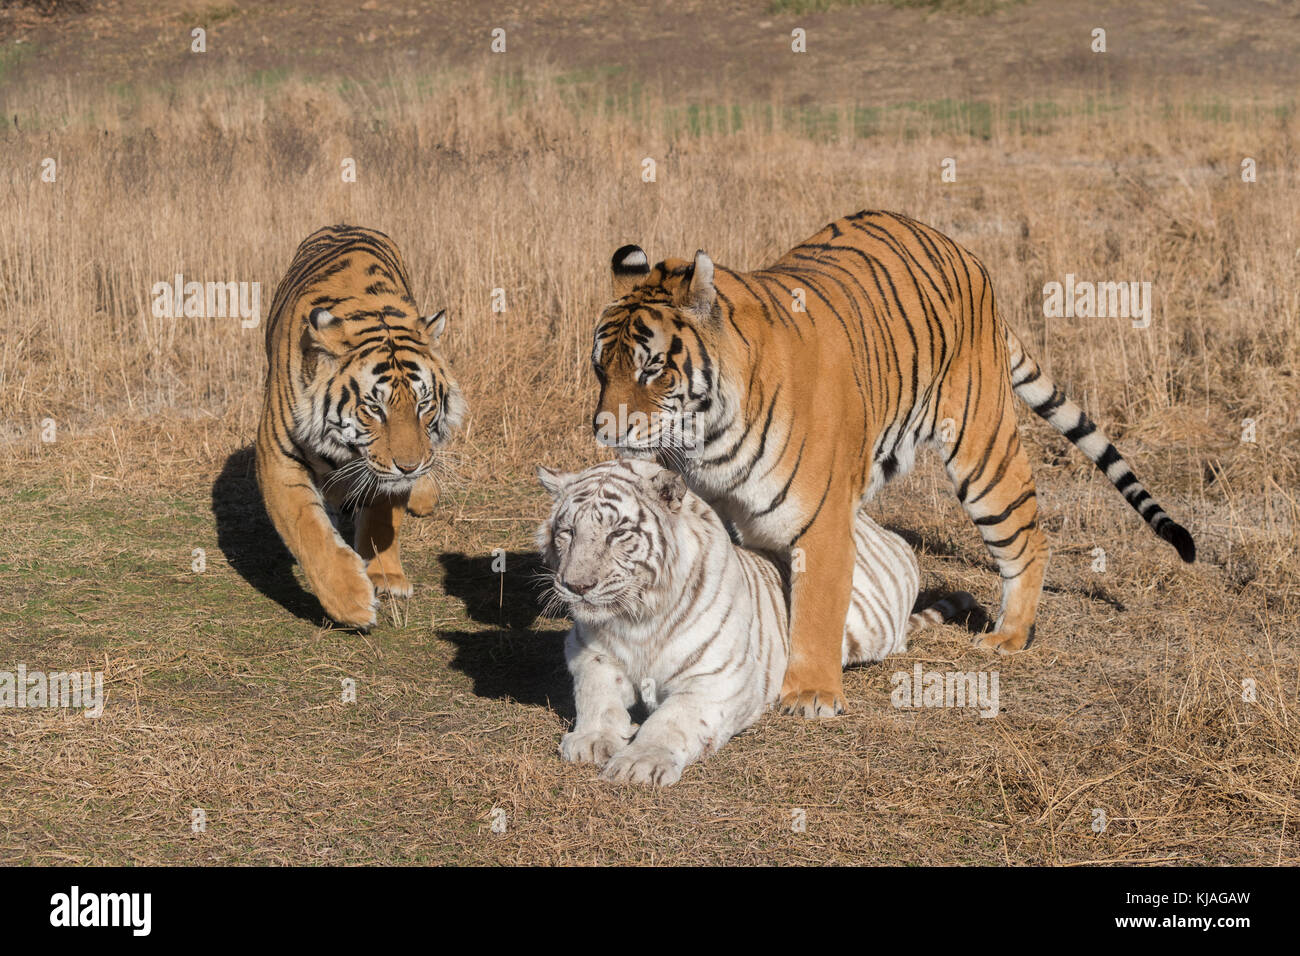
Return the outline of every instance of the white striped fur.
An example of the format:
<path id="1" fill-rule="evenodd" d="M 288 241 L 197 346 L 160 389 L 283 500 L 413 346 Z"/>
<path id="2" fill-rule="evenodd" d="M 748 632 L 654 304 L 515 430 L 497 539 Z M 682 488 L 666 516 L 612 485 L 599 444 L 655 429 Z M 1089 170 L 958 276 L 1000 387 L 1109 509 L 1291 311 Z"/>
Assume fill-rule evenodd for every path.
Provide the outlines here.
<path id="1" fill-rule="evenodd" d="M 646 460 L 626 459 L 599 464 L 573 476 L 539 469 L 539 478 L 555 499 L 551 516 L 538 531 L 538 547 L 553 576 L 553 593 L 569 610 L 575 623 L 566 640 L 566 660 L 573 676 L 577 720 L 559 747 L 564 760 L 597 764 L 605 779 L 667 786 L 677 781 L 685 767 L 755 722 L 778 698 L 789 652 L 788 603 L 785 570 L 770 556 L 734 545 L 720 517 L 674 473 Z M 844 665 L 873 661 L 905 649 L 907 633 L 975 605 L 970 595 L 957 595 L 909 618 L 920 580 L 915 557 L 904 541 L 859 510 L 855 532 L 857 560 L 842 652 Z M 651 714 L 638 730 L 628 711 L 639 699 Z"/>
<path id="2" fill-rule="evenodd" d="M 1184 562 L 1193 562 L 1195 555 L 1195 546 L 1190 534 L 1161 508 L 1137 479 L 1127 462 L 1107 437 L 1075 402 L 1068 398 L 1033 357 L 1029 355 L 1013 332 L 1005 328 L 1004 334 L 1008 346 L 1013 392 L 1034 411 L 1080 449 L 1111 482 L 1158 536 L 1172 544 Z"/>

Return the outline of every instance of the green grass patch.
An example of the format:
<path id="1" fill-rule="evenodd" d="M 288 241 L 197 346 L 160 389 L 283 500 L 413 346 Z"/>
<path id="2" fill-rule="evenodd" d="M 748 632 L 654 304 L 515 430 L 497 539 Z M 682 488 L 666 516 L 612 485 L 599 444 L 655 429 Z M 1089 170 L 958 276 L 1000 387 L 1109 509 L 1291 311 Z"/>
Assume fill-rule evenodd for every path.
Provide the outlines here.
<path id="1" fill-rule="evenodd" d="M 0 81 L 5 80 L 6 76 L 16 69 L 36 52 L 34 47 L 30 44 L 11 43 L 0 45 Z"/>
<path id="2" fill-rule="evenodd" d="M 237 5 L 229 4 L 225 5 L 215 5 L 207 7 L 198 17 L 200 25 L 207 27 L 231 20 L 238 16 L 242 12 Z"/>
<path id="3" fill-rule="evenodd" d="M 1021 4 L 1026 0 L 770 0 L 767 9 L 769 13 L 805 14 L 815 12 L 823 12 L 838 9 L 885 5 L 898 9 L 915 9 L 937 12 L 971 15 L 987 15 L 1005 8 Z"/>

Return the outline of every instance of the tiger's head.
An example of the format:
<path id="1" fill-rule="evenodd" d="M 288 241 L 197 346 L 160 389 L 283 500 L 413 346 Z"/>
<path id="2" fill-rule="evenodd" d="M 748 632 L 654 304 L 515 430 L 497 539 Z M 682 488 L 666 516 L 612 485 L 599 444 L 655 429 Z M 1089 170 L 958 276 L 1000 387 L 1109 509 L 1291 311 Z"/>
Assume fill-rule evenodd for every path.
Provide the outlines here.
<path id="1" fill-rule="evenodd" d="M 442 357 L 434 347 L 447 325 L 445 310 L 428 317 L 411 317 L 397 309 L 355 314 L 312 308 L 305 329 L 304 369 L 310 405 L 308 444 L 320 456 L 382 493 L 398 494 L 409 490 L 415 480 L 436 467 L 436 449 L 448 440 L 463 418 L 467 407 Z"/>
<path id="2" fill-rule="evenodd" d="M 551 514 L 537 531 L 537 542 L 542 558 L 552 577 L 552 593 L 567 607 L 576 622 L 593 625 L 615 618 L 653 618 L 661 603 L 677 593 L 671 578 L 678 563 L 677 522 L 684 509 L 693 510 L 694 499 L 680 476 L 646 460 L 624 459 L 600 463 L 576 474 L 563 474 L 539 466 L 538 479 L 554 499 Z"/>
<path id="3" fill-rule="evenodd" d="M 719 372 L 717 347 L 722 320 L 711 259 L 700 250 L 692 262 L 670 259 L 650 268 L 644 250 L 634 245 L 625 245 L 616 252 L 611 261 L 615 301 L 605 308 L 596 327 L 591 361 L 601 390 L 592 426 L 598 440 L 627 454 L 649 457 L 662 452 L 681 461 L 700 449 L 718 399 Z"/>

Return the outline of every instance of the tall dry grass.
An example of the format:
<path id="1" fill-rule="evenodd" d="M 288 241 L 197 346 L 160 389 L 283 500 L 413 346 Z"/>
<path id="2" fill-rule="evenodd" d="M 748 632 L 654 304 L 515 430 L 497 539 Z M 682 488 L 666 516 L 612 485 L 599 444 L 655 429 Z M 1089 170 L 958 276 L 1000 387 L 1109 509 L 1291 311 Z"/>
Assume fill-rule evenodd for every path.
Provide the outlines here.
<path id="1" fill-rule="evenodd" d="M 607 256 L 622 242 L 638 241 L 656 258 L 706 248 L 721 264 L 755 268 L 836 216 L 865 207 L 893 208 L 932 223 L 976 251 L 993 275 L 1003 312 L 1052 370 L 1120 438 L 1154 458 L 1159 488 L 1189 497 L 1230 548 L 1234 523 L 1293 549 L 1300 431 L 1294 411 L 1300 358 L 1300 189 L 1295 176 L 1296 115 L 1288 108 L 1219 105 L 1168 95 L 1085 98 L 1033 105 L 933 103 L 882 110 L 795 107 L 781 102 L 674 103 L 653 92 L 536 69 L 495 73 L 398 74 L 370 82 L 293 78 L 260 81 L 229 71 L 164 89 L 84 90 L 57 81 L 5 94 L 0 139 L 11 170 L 0 186 L 0 401 L 10 456 L 41 456 L 36 423 L 50 416 L 68 433 L 155 419 L 220 419 L 251 436 L 264 374 L 260 329 L 244 332 L 234 320 L 153 318 L 150 288 L 180 272 L 188 279 L 261 282 L 263 310 L 299 239 L 326 222 L 347 221 L 385 229 L 404 249 L 422 306 L 450 308 L 449 353 L 475 410 L 469 468 L 498 469 L 581 449 L 591 385 L 587 364 L 591 323 L 607 296 Z M 1044 319 L 1041 287 L 1070 273 L 1082 279 L 1150 281 L 1156 304 L 1151 329 L 1135 331 L 1125 319 Z M 1084 469 L 1083 460 L 1044 435 L 1053 467 Z M 1258 163 L 1258 183 L 1242 183 L 1238 166 L 1245 156 Z M 957 182 L 940 181 L 943 158 L 957 160 Z M 40 181 L 43 158 L 57 161 L 57 182 Z M 1239 441 L 1246 418 L 1257 421 L 1257 443 Z M 356 160 L 358 182 L 342 182 L 341 161 Z M 641 179 L 645 158 L 656 160 L 657 182 Z M 490 309 L 497 288 L 505 291 L 507 312 Z"/>

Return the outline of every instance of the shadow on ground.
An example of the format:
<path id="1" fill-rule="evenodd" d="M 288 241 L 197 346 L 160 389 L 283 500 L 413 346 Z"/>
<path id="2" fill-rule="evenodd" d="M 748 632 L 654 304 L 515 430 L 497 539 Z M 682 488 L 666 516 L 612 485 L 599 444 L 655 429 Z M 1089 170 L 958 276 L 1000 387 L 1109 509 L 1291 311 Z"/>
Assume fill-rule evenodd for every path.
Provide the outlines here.
<path id="1" fill-rule="evenodd" d="M 542 616 L 540 603 L 543 592 L 542 566 L 536 554 L 528 552 L 507 552 L 470 556 L 455 551 L 441 555 L 445 593 L 462 601 L 467 618 L 490 627 L 477 631 L 440 632 L 438 638 L 452 643 L 457 649 L 450 666 L 471 678 L 476 697 L 508 700 L 549 709 L 571 721 L 574 716 L 571 679 L 564 662 L 563 645 L 567 627 Z M 505 573 L 500 572 L 503 558 Z"/>
<path id="2" fill-rule="evenodd" d="M 218 545 L 230 566 L 258 591 L 300 618 L 319 624 L 326 616 L 318 600 L 301 586 L 293 574 L 294 559 L 282 542 L 267 513 L 255 478 L 253 446 L 248 446 L 230 455 L 212 487 L 212 508 L 216 524 Z"/>
<path id="3" fill-rule="evenodd" d="M 900 536 L 916 553 L 965 559 L 970 556 L 957 547 L 951 538 L 918 533 L 910 529 L 889 525 L 886 529 Z M 1064 587 L 1050 583 L 1044 583 L 1043 592 L 1057 594 L 1078 594 L 1094 602 L 1103 604 L 1123 613 L 1126 609 L 1124 603 L 1098 584 L 1084 587 Z M 993 620 L 980 608 L 969 614 L 964 620 L 960 617 L 955 620 L 974 632 L 977 623 L 983 630 L 992 630 Z M 949 593 L 941 588 L 924 590 L 921 594 L 914 610 L 920 610 Z M 985 552 L 976 563 L 997 575 L 997 567 Z"/>

